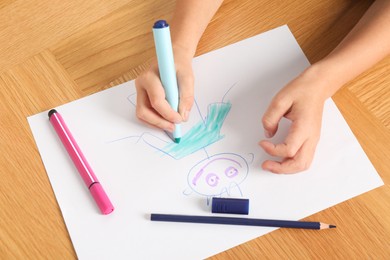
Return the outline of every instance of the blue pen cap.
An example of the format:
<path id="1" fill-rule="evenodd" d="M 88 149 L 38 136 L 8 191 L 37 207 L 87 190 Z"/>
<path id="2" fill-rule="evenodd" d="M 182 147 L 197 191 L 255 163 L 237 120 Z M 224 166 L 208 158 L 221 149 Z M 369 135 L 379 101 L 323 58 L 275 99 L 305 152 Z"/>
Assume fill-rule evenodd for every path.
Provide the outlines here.
<path id="1" fill-rule="evenodd" d="M 169 24 L 164 20 L 159 20 L 155 22 L 153 28 L 155 28 L 156 29 L 169 27 Z"/>
<path id="2" fill-rule="evenodd" d="M 213 197 L 212 200 L 212 213 L 243 214 L 248 215 L 249 211 L 249 199 L 228 198 L 221 198 Z"/>

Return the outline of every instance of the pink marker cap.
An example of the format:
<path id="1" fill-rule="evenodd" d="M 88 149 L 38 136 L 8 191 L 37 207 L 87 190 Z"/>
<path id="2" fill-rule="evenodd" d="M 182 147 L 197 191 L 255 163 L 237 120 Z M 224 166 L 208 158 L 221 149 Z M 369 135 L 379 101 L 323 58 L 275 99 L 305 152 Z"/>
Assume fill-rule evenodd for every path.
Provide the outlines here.
<path id="1" fill-rule="evenodd" d="M 97 183 L 93 183 L 89 190 L 97 204 L 102 213 L 102 214 L 106 215 L 111 213 L 114 209 L 114 208 L 112 204 L 104 190 L 100 183 L 96 182 Z"/>

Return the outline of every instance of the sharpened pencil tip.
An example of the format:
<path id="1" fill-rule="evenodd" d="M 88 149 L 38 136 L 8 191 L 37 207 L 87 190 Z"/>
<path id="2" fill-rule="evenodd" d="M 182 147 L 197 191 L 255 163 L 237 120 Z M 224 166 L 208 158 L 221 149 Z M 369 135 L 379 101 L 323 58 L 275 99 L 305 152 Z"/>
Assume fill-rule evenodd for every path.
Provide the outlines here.
<path id="1" fill-rule="evenodd" d="M 181 138 L 175 138 L 174 141 L 176 143 L 180 143 Z"/>
<path id="2" fill-rule="evenodd" d="M 329 228 L 336 228 L 336 226 L 334 225 L 329 225 Z"/>

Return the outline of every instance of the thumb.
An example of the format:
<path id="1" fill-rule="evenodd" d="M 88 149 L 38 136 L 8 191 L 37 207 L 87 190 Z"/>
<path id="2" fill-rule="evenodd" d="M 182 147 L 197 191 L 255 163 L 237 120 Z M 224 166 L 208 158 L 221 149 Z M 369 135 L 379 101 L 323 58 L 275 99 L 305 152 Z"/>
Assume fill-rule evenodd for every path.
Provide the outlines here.
<path id="1" fill-rule="evenodd" d="M 271 103 L 264 114 L 262 120 L 265 135 L 268 139 L 274 136 L 278 129 L 278 126 L 281 119 L 285 114 L 287 114 L 290 109 L 292 105 L 292 102 L 285 100 L 281 99 L 276 96 L 271 102 Z"/>

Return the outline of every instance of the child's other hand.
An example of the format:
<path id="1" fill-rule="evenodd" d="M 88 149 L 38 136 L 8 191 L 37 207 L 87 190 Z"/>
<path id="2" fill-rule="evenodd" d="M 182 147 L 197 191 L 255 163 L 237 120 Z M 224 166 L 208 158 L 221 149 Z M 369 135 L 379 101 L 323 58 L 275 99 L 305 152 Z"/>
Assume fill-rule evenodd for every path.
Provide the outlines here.
<path id="1" fill-rule="evenodd" d="M 175 64 L 179 89 L 179 113 L 173 110 L 165 98 L 165 92 L 159 77 L 159 73 L 157 61 L 153 61 L 149 69 L 145 71 L 137 78 L 135 82 L 137 94 L 136 116 L 142 121 L 152 126 L 171 132 L 173 132 L 175 123 L 179 123 L 183 121 L 187 121 L 194 99 L 194 79 L 192 67 L 192 58 L 183 54 L 180 48 L 174 48 Z"/>
<path id="2" fill-rule="evenodd" d="M 265 135 L 268 138 L 274 136 L 278 129 L 278 124 L 283 116 L 292 122 L 288 134 L 283 143 L 275 144 L 264 139 L 258 143 L 266 152 L 272 156 L 281 157 L 280 161 L 267 160 L 262 163 L 262 169 L 277 173 L 294 173 L 308 169 L 311 164 L 320 135 L 323 109 L 324 103 L 327 97 L 323 90 L 325 89 L 327 82 L 319 77 L 309 68 L 283 88 L 273 99 L 262 119 Z"/>

